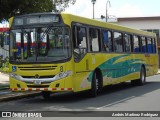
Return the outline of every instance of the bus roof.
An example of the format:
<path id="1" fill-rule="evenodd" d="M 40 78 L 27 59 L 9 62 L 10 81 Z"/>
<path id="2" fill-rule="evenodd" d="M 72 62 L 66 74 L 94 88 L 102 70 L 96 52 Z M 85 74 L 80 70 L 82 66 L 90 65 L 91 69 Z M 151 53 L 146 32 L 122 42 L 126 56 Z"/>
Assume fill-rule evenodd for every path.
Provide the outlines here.
<path id="1" fill-rule="evenodd" d="M 147 36 L 152 37 L 156 37 L 156 34 L 151 32 L 148 32 L 137 29 L 135 29 L 123 26 L 112 23 L 105 22 L 96 20 L 83 17 L 75 15 L 74 15 L 67 13 L 61 13 L 60 14 L 62 17 L 65 24 L 71 25 L 72 22 L 75 22 L 83 24 L 90 25 L 97 27 L 101 27 L 106 29 L 110 29 L 112 30 L 124 32 L 134 34 Z M 32 16 L 37 15 L 44 15 L 59 14 L 59 13 L 47 12 L 43 13 L 36 13 L 21 15 L 21 17 L 30 15 L 30 16 L 34 15 Z M 18 15 L 17 17 L 19 17 Z"/>
<path id="2" fill-rule="evenodd" d="M 92 19 L 82 17 L 66 13 L 61 13 L 62 17 L 67 21 L 63 21 L 66 22 L 67 24 L 67 22 L 71 23 L 72 22 L 76 22 L 89 25 L 100 27 L 108 29 L 112 29 L 112 30 L 125 32 L 135 34 L 148 36 L 153 37 L 157 36 L 156 35 L 155 33 L 143 31 L 141 30 L 131 28 L 119 25 L 111 23 L 109 23 L 105 22 Z"/>

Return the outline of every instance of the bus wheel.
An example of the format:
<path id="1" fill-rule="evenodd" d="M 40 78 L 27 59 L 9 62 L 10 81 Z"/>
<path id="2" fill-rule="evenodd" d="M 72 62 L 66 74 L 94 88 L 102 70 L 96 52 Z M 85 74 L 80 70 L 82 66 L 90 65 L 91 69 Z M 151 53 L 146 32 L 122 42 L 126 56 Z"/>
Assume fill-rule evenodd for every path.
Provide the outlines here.
<path id="1" fill-rule="evenodd" d="M 91 92 L 90 90 L 91 94 L 90 92 L 91 97 L 96 97 L 99 92 L 100 92 L 102 87 L 100 83 L 101 83 L 101 81 L 98 77 L 97 73 L 95 71 L 92 78 L 91 88 Z"/>
<path id="2" fill-rule="evenodd" d="M 141 86 L 145 84 L 146 80 L 146 72 L 144 67 L 142 65 L 140 73 L 140 78 L 137 80 L 132 80 L 131 83 L 133 85 L 140 85 Z"/>
<path id="3" fill-rule="evenodd" d="M 140 79 L 136 82 L 138 82 L 138 85 L 144 85 L 146 81 L 146 72 L 144 67 L 141 67 L 140 75 Z"/>
<path id="4" fill-rule="evenodd" d="M 48 91 L 42 91 L 42 95 L 45 100 L 46 98 L 46 100 L 50 98 L 50 94 L 52 94 Z"/>

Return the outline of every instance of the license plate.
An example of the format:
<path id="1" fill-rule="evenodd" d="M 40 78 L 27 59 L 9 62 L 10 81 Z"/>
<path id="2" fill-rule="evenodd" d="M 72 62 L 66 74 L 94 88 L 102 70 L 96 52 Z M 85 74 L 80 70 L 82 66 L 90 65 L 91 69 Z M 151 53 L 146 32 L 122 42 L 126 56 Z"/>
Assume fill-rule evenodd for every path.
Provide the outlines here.
<path id="1" fill-rule="evenodd" d="M 37 80 L 35 80 L 34 83 L 36 85 L 40 85 L 41 83 L 41 81 Z"/>

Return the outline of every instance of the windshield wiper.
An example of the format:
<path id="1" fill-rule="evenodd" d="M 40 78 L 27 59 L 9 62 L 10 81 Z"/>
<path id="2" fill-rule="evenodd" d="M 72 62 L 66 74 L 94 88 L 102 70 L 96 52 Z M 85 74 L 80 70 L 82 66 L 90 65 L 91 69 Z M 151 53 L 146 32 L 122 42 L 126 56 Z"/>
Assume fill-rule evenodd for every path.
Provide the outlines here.
<path id="1" fill-rule="evenodd" d="M 41 42 L 44 38 L 50 31 L 52 27 L 53 26 L 51 26 L 47 27 L 47 28 L 43 34 L 40 39 Z"/>

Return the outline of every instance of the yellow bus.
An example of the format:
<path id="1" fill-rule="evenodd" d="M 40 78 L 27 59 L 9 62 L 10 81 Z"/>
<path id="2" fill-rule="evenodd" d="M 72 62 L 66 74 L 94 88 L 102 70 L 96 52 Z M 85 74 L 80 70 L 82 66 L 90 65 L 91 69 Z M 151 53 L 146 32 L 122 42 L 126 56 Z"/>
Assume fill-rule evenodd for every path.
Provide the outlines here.
<path id="1" fill-rule="evenodd" d="M 41 91 L 44 98 L 49 98 L 51 92 L 78 92 L 87 90 L 91 91 L 87 95 L 94 97 L 101 91 L 104 86 L 111 85 L 127 81 L 131 81 L 132 84 L 139 85 L 145 84 L 147 76 L 155 75 L 158 70 L 157 38 L 155 34 L 139 30 L 129 28 L 109 23 L 102 22 L 69 14 L 63 13 L 59 14 L 51 13 L 34 13 L 36 14 L 21 15 L 10 19 L 10 91 Z"/>

